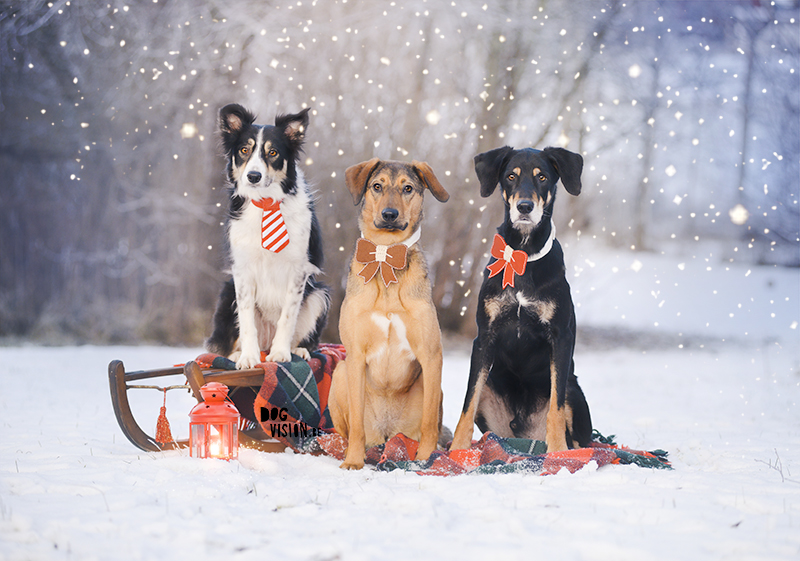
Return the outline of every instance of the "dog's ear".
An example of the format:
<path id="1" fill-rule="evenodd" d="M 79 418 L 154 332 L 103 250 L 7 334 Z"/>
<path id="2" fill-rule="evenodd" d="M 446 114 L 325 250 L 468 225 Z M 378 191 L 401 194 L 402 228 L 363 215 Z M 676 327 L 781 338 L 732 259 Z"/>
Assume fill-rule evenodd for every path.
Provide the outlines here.
<path id="1" fill-rule="evenodd" d="M 542 152 L 544 156 L 548 159 L 556 169 L 566 190 L 571 194 L 576 196 L 580 194 L 582 188 L 581 181 L 581 176 L 583 164 L 583 159 L 581 155 L 566 150 L 566 149 L 554 147 L 547 147 Z"/>
<path id="2" fill-rule="evenodd" d="M 430 165 L 425 162 L 412 161 L 412 165 L 418 175 L 425 186 L 430 190 L 434 197 L 441 202 L 446 202 L 449 198 L 449 194 L 441 184 L 435 175 Z"/>
<path id="3" fill-rule="evenodd" d="M 494 191 L 500 180 L 500 174 L 505 166 L 508 158 L 513 151 L 512 147 L 507 146 L 495 149 L 479 154 L 474 157 L 474 161 L 475 171 L 478 177 L 480 184 L 480 193 L 482 197 L 489 197 Z"/>
<path id="4" fill-rule="evenodd" d="M 308 114 L 311 108 L 307 108 L 296 114 L 280 115 L 276 116 L 275 123 L 276 128 L 283 131 L 290 141 L 298 148 L 302 145 L 305 137 L 305 132 L 309 122 Z"/>
<path id="5" fill-rule="evenodd" d="M 241 131 L 243 127 L 250 125 L 255 121 L 256 116 L 239 104 L 229 104 L 220 109 L 219 116 L 219 126 L 221 134 L 235 134 Z"/>
<path id="6" fill-rule="evenodd" d="M 345 174 L 346 180 L 346 184 L 353 197 L 354 204 L 359 205 L 367 189 L 367 183 L 371 175 L 381 162 L 380 158 L 373 158 L 369 160 L 352 166 L 346 169 Z"/>

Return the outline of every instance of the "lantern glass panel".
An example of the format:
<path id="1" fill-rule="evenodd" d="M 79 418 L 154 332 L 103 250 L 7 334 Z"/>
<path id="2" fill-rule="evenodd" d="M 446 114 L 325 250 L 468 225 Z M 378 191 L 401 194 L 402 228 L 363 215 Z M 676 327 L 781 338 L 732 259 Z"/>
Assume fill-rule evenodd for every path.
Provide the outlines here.
<path id="1" fill-rule="evenodd" d="M 201 423 L 192 423 L 190 427 L 190 456 L 200 458 L 216 458 L 229 459 L 238 457 L 238 427 L 232 423 L 207 424 Z"/>
<path id="2" fill-rule="evenodd" d="M 190 426 L 190 456 L 200 458 L 206 458 L 206 425 L 201 423 L 192 423 Z"/>

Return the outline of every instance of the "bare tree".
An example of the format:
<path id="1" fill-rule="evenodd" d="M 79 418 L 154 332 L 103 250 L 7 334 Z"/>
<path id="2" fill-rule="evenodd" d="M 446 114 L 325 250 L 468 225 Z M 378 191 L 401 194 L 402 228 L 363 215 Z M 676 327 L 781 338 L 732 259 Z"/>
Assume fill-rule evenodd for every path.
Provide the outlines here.
<path id="1" fill-rule="evenodd" d="M 471 334 L 477 293 L 493 230 L 503 217 L 499 201 L 480 199 L 472 163 L 474 154 L 500 146 L 565 145 L 585 156 L 584 194 L 559 202 L 559 236 L 591 235 L 608 243 L 659 249 L 672 238 L 713 237 L 723 244 L 747 235 L 748 258 L 799 264 L 797 185 L 799 136 L 797 95 L 800 48 L 792 21 L 800 11 L 797 1 L 758 7 L 751 2 L 569 2 L 557 0 L 463 0 L 443 3 L 415 0 L 388 3 L 303 1 L 286 3 L 167 0 L 132 4 L 117 0 L 0 0 L 0 297 L 0 334 L 102 341 L 147 340 L 198 343 L 206 336 L 218 288 L 226 273 L 224 237 L 226 186 L 216 141 L 218 107 L 234 101 L 252 108 L 266 124 L 278 113 L 312 108 L 303 165 L 317 192 L 318 212 L 324 233 L 327 281 L 334 287 L 334 311 L 324 338 L 334 342 L 348 259 L 357 235 L 356 210 L 344 184 L 344 169 L 370 157 L 427 160 L 452 195 L 449 203 L 427 202 L 423 238 L 444 330 Z M 750 213 L 745 225 L 733 225 L 726 215 L 738 203 Z"/>

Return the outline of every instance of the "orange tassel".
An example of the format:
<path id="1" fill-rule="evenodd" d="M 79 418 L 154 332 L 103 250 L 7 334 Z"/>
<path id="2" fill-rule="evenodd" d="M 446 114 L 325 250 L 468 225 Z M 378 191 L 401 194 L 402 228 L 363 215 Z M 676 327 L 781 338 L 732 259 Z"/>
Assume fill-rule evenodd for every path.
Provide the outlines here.
<path id="1" fill-rule="evenodd" d="M 164 403 L 160 409 L 160 413 L 157 422 L 155 441 L 162 444 L 172 442 L 173 440 L 171 433 L 169 422 L 166 416 L 166 389 L 164 389 Z"/>

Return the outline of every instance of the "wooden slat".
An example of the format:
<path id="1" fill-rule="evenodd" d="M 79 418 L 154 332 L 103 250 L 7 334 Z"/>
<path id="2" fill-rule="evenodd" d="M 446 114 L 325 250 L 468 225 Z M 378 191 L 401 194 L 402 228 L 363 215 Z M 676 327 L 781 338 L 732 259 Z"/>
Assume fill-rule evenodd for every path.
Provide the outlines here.
<path id="1" fill-rule="evenodd" d="M 205 383 L 215 381 L 230 386 L 251 386 L 260 387 L 264 379 L 264 371 L 261 369 L 256 369 L 252 370 L 230 371 L 209 372 L 211 373 L 204 372 L 204 377 Z"/>
<path id="2" fill-rule="evenodd" d="M 152 378 L 173 375 L 180 375 L 184 373 L 184 368 L 182 367 L 173 367 L 162 369 L 146 370 L 129 372 L 125 374 L 125 381 L 133 381 Z"/>

